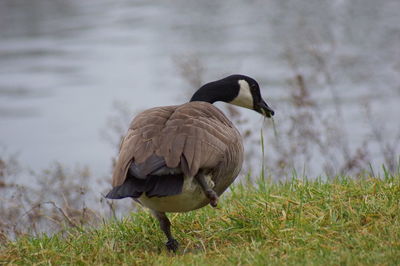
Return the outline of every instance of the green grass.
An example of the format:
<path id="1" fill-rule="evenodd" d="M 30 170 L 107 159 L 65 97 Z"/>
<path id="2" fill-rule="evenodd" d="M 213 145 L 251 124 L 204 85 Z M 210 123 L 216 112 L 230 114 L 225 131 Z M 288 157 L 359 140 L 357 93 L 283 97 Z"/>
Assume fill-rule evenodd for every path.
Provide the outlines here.
<path id="1" fill-rule="evenodd" d="M 59 235 L 21 238 L 14 242 L 10 242 L 0 248 L 0 263 L 49 265 L 72 264 L 79 265 L 94 264 L 133 265 L 137 264 L 200 265 L 254 264 L 259 265 L 272 264 L 343 265 L 400 265 L 400 176 L 379 179 L 375 178 L 365 178 L 356 180 L 349 178 L 339 178 L 327 182 L 294 180 L 284 183 L 275 184 L 259 180 L 256 185 L 237 185 L 221 199 L 217 210 L 208 206 L 199 210 L 183 214 L 170 214 L 174 235 L 180 243 L 180 248 L 177 254 L 167 252 L 164 245 L 165 238 L 159 229 L 156 221 L 144 209 L 120 221 L 109 222 L 98 228 L 75 230 L 71 229 L 67 236 Z"/>

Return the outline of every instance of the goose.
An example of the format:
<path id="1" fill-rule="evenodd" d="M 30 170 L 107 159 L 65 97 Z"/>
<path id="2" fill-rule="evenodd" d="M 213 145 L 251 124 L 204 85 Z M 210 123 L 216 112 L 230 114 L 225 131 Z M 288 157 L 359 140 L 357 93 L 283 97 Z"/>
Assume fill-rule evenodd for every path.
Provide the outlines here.
<path id="1" fill-rule="evenodd" d="M 110 199 L 118 199 L 130 197 L 149 209 L 159 222 L 161 229 L 167 238 L 166 246 L 168 250 L 176 252 L 179 245 L 176 239 L 171 235 L 171 224 L 165 213 L 170 212 L 186 212 L 200 208 L 209 204 L 213 207 L 217 206 L 219 197 L 237 177 L 242 166 L 243 160 L 243 149 L 242 138 L 239 132 L 230 120 L 213 103 L 220 101 L 228 103 L 253 110 L 269 118 L 275 113 L 261 97 L 259 85 L 254 79 L 244 75 L 235 74 L 206 84 L 197 90 L 188 102 L 181 105 L 156 107 L 143 111 L 134 118 L 130 125 L 127 133 L 120 144 L 120 152 L 113 171 L 112 182 L 113 189 L 105 196 Z"/>

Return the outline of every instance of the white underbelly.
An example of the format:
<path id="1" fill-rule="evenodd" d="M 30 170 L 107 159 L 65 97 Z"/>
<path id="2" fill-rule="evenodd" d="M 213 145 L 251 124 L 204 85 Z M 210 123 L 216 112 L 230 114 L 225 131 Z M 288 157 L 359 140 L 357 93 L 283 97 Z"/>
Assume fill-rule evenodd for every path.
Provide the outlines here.
<path id="1" fill-rule="evenodd" d="M 150 198 L 143 194 L 138 200 L 145 206 L 151 209 L 161 212 L 184 212 L 197 209 L 202 207 L 208 204 L 209 200 L 204 193 L 203 190 L 198 183 L 193 177 L 189 178 L 185 177 L 183 186 L 182 193 L 177 195 L 164 197 L 152 197 Z M 212 187 L 214 187 L 213 183 L 210 176 L 206 176 L 207 183 Z"/>

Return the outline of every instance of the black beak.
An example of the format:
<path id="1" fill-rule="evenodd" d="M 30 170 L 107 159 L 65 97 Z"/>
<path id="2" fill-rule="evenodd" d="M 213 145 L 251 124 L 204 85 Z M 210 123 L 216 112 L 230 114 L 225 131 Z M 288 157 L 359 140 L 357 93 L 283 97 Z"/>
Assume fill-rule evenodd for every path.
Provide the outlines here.
<path id="1" fill-rule="evenodd" d="M 269 118 L 271 118 L 275 113 L 267 104 L 265 101 L 261 99 L 261 101 L 258 106 L 257 111 L 263 115 Z"/>

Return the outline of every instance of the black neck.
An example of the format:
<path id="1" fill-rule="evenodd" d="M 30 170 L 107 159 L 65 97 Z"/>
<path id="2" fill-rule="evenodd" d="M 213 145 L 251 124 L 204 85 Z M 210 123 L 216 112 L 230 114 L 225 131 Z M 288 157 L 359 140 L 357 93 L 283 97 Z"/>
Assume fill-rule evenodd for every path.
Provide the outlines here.
<path id="1" fill-rule="evenodd" d="M 212 104 L 218 101 L 231 102 L 238 94 L 239 90 L 239 86 L 235 84 L 228 82 L 224 82 L 224 80 L 220 80 L 216 81 L 203 85 L 200 89 L 195 92 L 190 101 L 190 102 L 195 101 L 202 101 L 207 102 Z"/>

